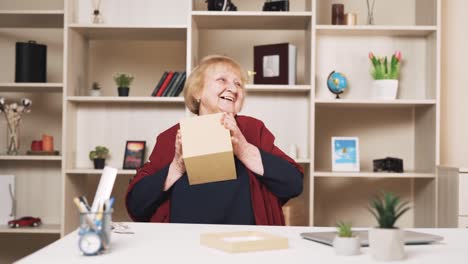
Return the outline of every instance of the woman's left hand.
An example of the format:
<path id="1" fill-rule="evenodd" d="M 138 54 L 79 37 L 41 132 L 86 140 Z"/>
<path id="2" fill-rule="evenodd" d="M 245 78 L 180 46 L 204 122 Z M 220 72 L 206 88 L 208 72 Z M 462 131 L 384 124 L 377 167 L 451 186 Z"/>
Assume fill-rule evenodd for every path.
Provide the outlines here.
<path id="1" fill-rule="evenodd" d="M 233 146 L 234 154 L 240 159 L 247 152 L 250 145 L 247 141 L 237 125 L 237 123 L 232 113 L 223 113 L 223 115 L 221 119 L 221 123 L 224 127 L 230 131 L 231 135 L 231 139 Z"/>
<path id="2" fill-rule="evenodd" d="M 263 165 L 259 149 L 255 146 L 249 143 L 245 138 L 238 126 L 233 114 L 231 113 L 224 113 L 221 119 L 221 123 L 224 127 L 230 131 L 231 135 L 231 139 L 235 156 L 249 169 L 258 175 L 263 175 L 264 171 Z"/>

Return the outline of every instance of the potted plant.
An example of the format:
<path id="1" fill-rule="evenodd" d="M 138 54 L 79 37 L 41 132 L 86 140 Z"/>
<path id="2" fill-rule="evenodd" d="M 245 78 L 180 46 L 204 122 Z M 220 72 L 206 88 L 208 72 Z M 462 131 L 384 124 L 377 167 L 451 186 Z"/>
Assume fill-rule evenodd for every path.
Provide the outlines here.
<path id="1" fill-rule="evenodd" d="M 118 87 L 118 95 L 121 96 L 128 96 L 129 94 L 129 89 L 131 84 L 134 79 L 134 76 L 131 75 L 126 73 L 118 73 L 113 76 L 115 82 Z"/>
<path id="2" fill-rule="evenodd" d="M 103 169 L 105 165 L 105 160 L 107 157 L 109 153 L 109 149 L 103 146 L 96 146 L 94 150 L 90 151 L 89 155 L 90 161 L 91 159 L 94 163 L 94 168 L 97 169 Z"/>
<path id="3" fill-rule="evenodd" d="M 360 241 L 358 236 L 354 236 L 352 232 L 352 225 L 341 221 L 337 223 L 337 234 L 333 241 L 333 246 L 337 255 L 341 255 L 346 256 L 356 255 L 360 254 Z"/>
<path id="4" fill-rule="evenodd" d="M 376 219 L 378 223 L 378 227 L 371 228 L 369 231 L 369 246 L 371 255 L 378 260 L 387 261 L 400 260 L 405 257 L 404 248 L 404 231 L 394 226 L 396 221 L 406 212 L 410 209 L 407 201 L 401 202 L 399 197 L 390 192 L 383 191 L 381 196 L 376 196 L 370 200 L 370 211 Z"/>
<path id="5" fill-rule="evenodd" d="M 369 54 L 369 58 L 371 62 L 372 66 L 371 70 L 371 74 L 374 80 L 372 87 L 373 98 L 378 99 L 391 100 L 396 99 L 397 95 L 398 87 L 398 80 L 400 71 L 401 53 L 400 51 L 396 51 L 391 58 L 389 62 L 387 57 L 376 57 L 371 51 Z"/>
<path id="6" fill-rule="evenodd" d="M 92 87 L 90 91 L 90 96 L 100 96 L 101 94 L 101 89 L 99 85 L 99 83 L 95 82 L 93 82 L 92 85 Z"/>

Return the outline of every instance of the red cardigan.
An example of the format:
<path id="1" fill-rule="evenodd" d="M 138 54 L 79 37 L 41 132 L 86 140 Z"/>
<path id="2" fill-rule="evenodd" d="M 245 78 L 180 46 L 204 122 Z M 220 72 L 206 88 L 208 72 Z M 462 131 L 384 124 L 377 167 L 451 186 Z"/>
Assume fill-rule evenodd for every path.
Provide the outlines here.
<path id="1" fill-rule="evenodd" d="M 249 178 L 252 205 L 255 221 L 257 225 L 285 225 L 284 218 L 282 211 L 280 202 L 275 195 L 268 190 L 265 185 L 258 180 L 254 173 L 247 169 Z M 137 182 L 143 178 L 154 174 L 171 163 L 175 154 L 175 141 L 177 132 L 179 125 L 177 124 L 160 134 L 157 139 L 155 147 L 147 163 L 142 168 L 138 170 L 136 175 L 129 185 L 127 192 L 127 196 Z M 236 120 L 239 128 L 248 142 L 256 146 L 260 149 L 264 151 L 285 159 L 298 169 L 303 175 L 303 169 L 292 159 L 274 145 L 274 136 L 265 126 L 261 121 L 251 117 L 243 116 L 236 116 Z M 152 222 L 169 222 L 170 217 L 170 197 L 156 209 L 150 220 Z M 135 217 L 130 214 L 127 204 L 127 210 L 134 221 L 136 221 Z"/>

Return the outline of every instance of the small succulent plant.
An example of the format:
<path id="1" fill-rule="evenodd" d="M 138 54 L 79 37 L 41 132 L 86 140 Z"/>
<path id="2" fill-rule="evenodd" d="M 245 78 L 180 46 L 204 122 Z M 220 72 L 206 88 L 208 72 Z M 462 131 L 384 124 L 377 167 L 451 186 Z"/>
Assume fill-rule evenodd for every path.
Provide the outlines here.
<path id="1" fill-rule="evenodd" d="M 351 223 L 346 223 L 342 221 L 338 221 L 340 222 L 337 222 L 337 228 L 338 236 L 341 237 L 353 237 L 352 231 L 352 227 Z"/>

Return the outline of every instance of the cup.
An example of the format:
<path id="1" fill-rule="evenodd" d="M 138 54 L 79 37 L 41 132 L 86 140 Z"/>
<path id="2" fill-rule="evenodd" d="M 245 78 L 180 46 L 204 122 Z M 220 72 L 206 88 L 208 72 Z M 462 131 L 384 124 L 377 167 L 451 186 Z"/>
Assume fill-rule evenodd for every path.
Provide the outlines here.
<path id="1" fill-rule="evenodd" d="M 84 255 L 89 256 L 97 255 L 105 252 L 110 249 L 111 236 L 111 232 L 112 210 L 105 212 L 90 212 L 80 213 L 80 224 L 78 233 L 79 235 L 79 241 L 78 245 L 80 250 Z"/>

